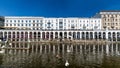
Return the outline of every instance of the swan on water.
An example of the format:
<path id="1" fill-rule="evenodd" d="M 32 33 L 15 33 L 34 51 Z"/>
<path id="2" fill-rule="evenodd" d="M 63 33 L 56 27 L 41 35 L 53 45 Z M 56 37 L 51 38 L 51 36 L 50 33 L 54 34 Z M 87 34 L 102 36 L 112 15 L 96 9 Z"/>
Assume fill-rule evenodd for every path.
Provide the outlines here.
<path id="1" fill-rule="evenodd" d="M 69 64 L 67 60 L 66 59 L 65 66 L 69 66 Z"/>

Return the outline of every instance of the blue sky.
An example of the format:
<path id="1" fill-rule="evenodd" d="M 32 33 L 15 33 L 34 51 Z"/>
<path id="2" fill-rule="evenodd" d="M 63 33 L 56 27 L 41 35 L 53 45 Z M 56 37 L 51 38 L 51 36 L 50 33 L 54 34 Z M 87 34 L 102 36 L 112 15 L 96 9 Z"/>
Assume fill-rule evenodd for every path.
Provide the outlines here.
<path id="1" fill-rule="evenodd" d="M 120 10 L 120 0 L 0 0 L 0 15 L 3 16 L 37 16 L 52 17 L 90 17 L 94 15 L 100 11 L 101 10 Z"/>

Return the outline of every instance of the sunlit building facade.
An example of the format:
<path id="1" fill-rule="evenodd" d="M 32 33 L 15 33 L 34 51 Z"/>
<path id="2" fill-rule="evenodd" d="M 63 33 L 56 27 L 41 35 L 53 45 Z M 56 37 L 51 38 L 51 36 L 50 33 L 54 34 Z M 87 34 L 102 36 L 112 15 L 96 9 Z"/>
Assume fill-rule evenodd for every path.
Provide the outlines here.
<path id="1" fill-rule="evenodd" d="M 100 30 L 101 28 L 101 19 L 99 18 L 53 18 L 37 17 L 7 17 L 6 15 L 5 20 L 5 27 L 9 29 L 20 29 L 35 30 Z"/>
<path id="2" fill-rule="evenodd" d="M 83 40 L 89 39 L 87 40 L 96 39 L 103 39 L 116 40 L 120 40 L 120 28 L 119 23 L 120 17 L 119 16 L 120 12 L 118 11 L 102 11 L 97 15 L 96 15 L 93 17 L 89 18 L 71 17 L 67 17 L 65 18 L 61 17 L 57 18 L 53 17 L 40 17 L 22 16 L 10 16 L 0 17 L 0 39 L 4 39 L 4 38 L 8 39 L 12 41 L 29 41 L 27 40 L 34 41 L 48 40 L 59 39 L 64 39 L 79 40 Z M 115 38 L 117 39 L 112 39 Z"/>
<path id="3" fill-rule="evenodd" d="M 120 11 L 118 10 L 111 10 L 107 11 L 109 10 L 105 10 L 100 12 L 101 16 L 101 21 L 102 19 L 101 23 L 102 21 L 102 29 L 107 29 L 112 30 L 110 29 L 115 30 L 119 30 L 120 28 Z"/>

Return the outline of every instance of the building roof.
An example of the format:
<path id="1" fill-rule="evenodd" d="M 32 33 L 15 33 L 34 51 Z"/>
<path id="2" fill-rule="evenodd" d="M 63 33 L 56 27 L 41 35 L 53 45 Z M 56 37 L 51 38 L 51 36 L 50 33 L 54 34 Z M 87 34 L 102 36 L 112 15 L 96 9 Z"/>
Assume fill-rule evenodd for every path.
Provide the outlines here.
<path id="1" fill-rule="evenodd" d="M 120 12 L 120 10 L 102 10 L 99 12 Z"/>

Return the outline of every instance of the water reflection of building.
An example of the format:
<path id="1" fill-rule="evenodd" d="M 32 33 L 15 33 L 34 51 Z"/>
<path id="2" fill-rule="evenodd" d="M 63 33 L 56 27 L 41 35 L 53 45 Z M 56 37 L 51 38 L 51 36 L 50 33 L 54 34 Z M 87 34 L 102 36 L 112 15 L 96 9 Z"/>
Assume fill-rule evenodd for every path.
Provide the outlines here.
<path id="1" fill-rule="evenodd" d="M 99 45 L 84 45 L 78 44 L 74 45 L 66 44 L 60 44 L 52 45 L 48 44 L 46 45 L 44 44 L 42 45 L 35 43 L 34 42 L 35 46 L 31 44 L 31 46 L 29 52 L 22 50 L 15 50 L 10 52 L 12 53 L 6 54 L 5 58 L 4 56 L 4 60 L 5 60 L 3 64 L 7 64 L 9 65 L 13 63 L 13 64 L 18 63 L 19 66 L 22 63 L 28 62 L 29 61 L 33 59 L 34 59 L 34 61 L 36 62 L 38 59 L 35 60 L 35 58 L 38 58 L 39 57 L 39 61 L 43 64 L 44 64 L 51 62 L 51 63 L 54 62 L 54 63 L 58 61 L 57 60 L 56 55 L 60 55 L 61 58 L 62 56 L 63 62 L 67 60 L 66 59 L 68 60 L 70 64 L 73 63 L 74 63 L 78 66 L 83 65 L 90 65 L 94 64 L 101 65 L 103 61 L 104 58 L 108 56 L 115 56 L 120 55 L 120 47 L 119 49 L 120 45 L 119 44 L 115 44 Z M 67 50 L 68 49 L 71 48 L 71 52 L 68 53 Z M 48 61 L 49 59 L 49 62 Z"/>

